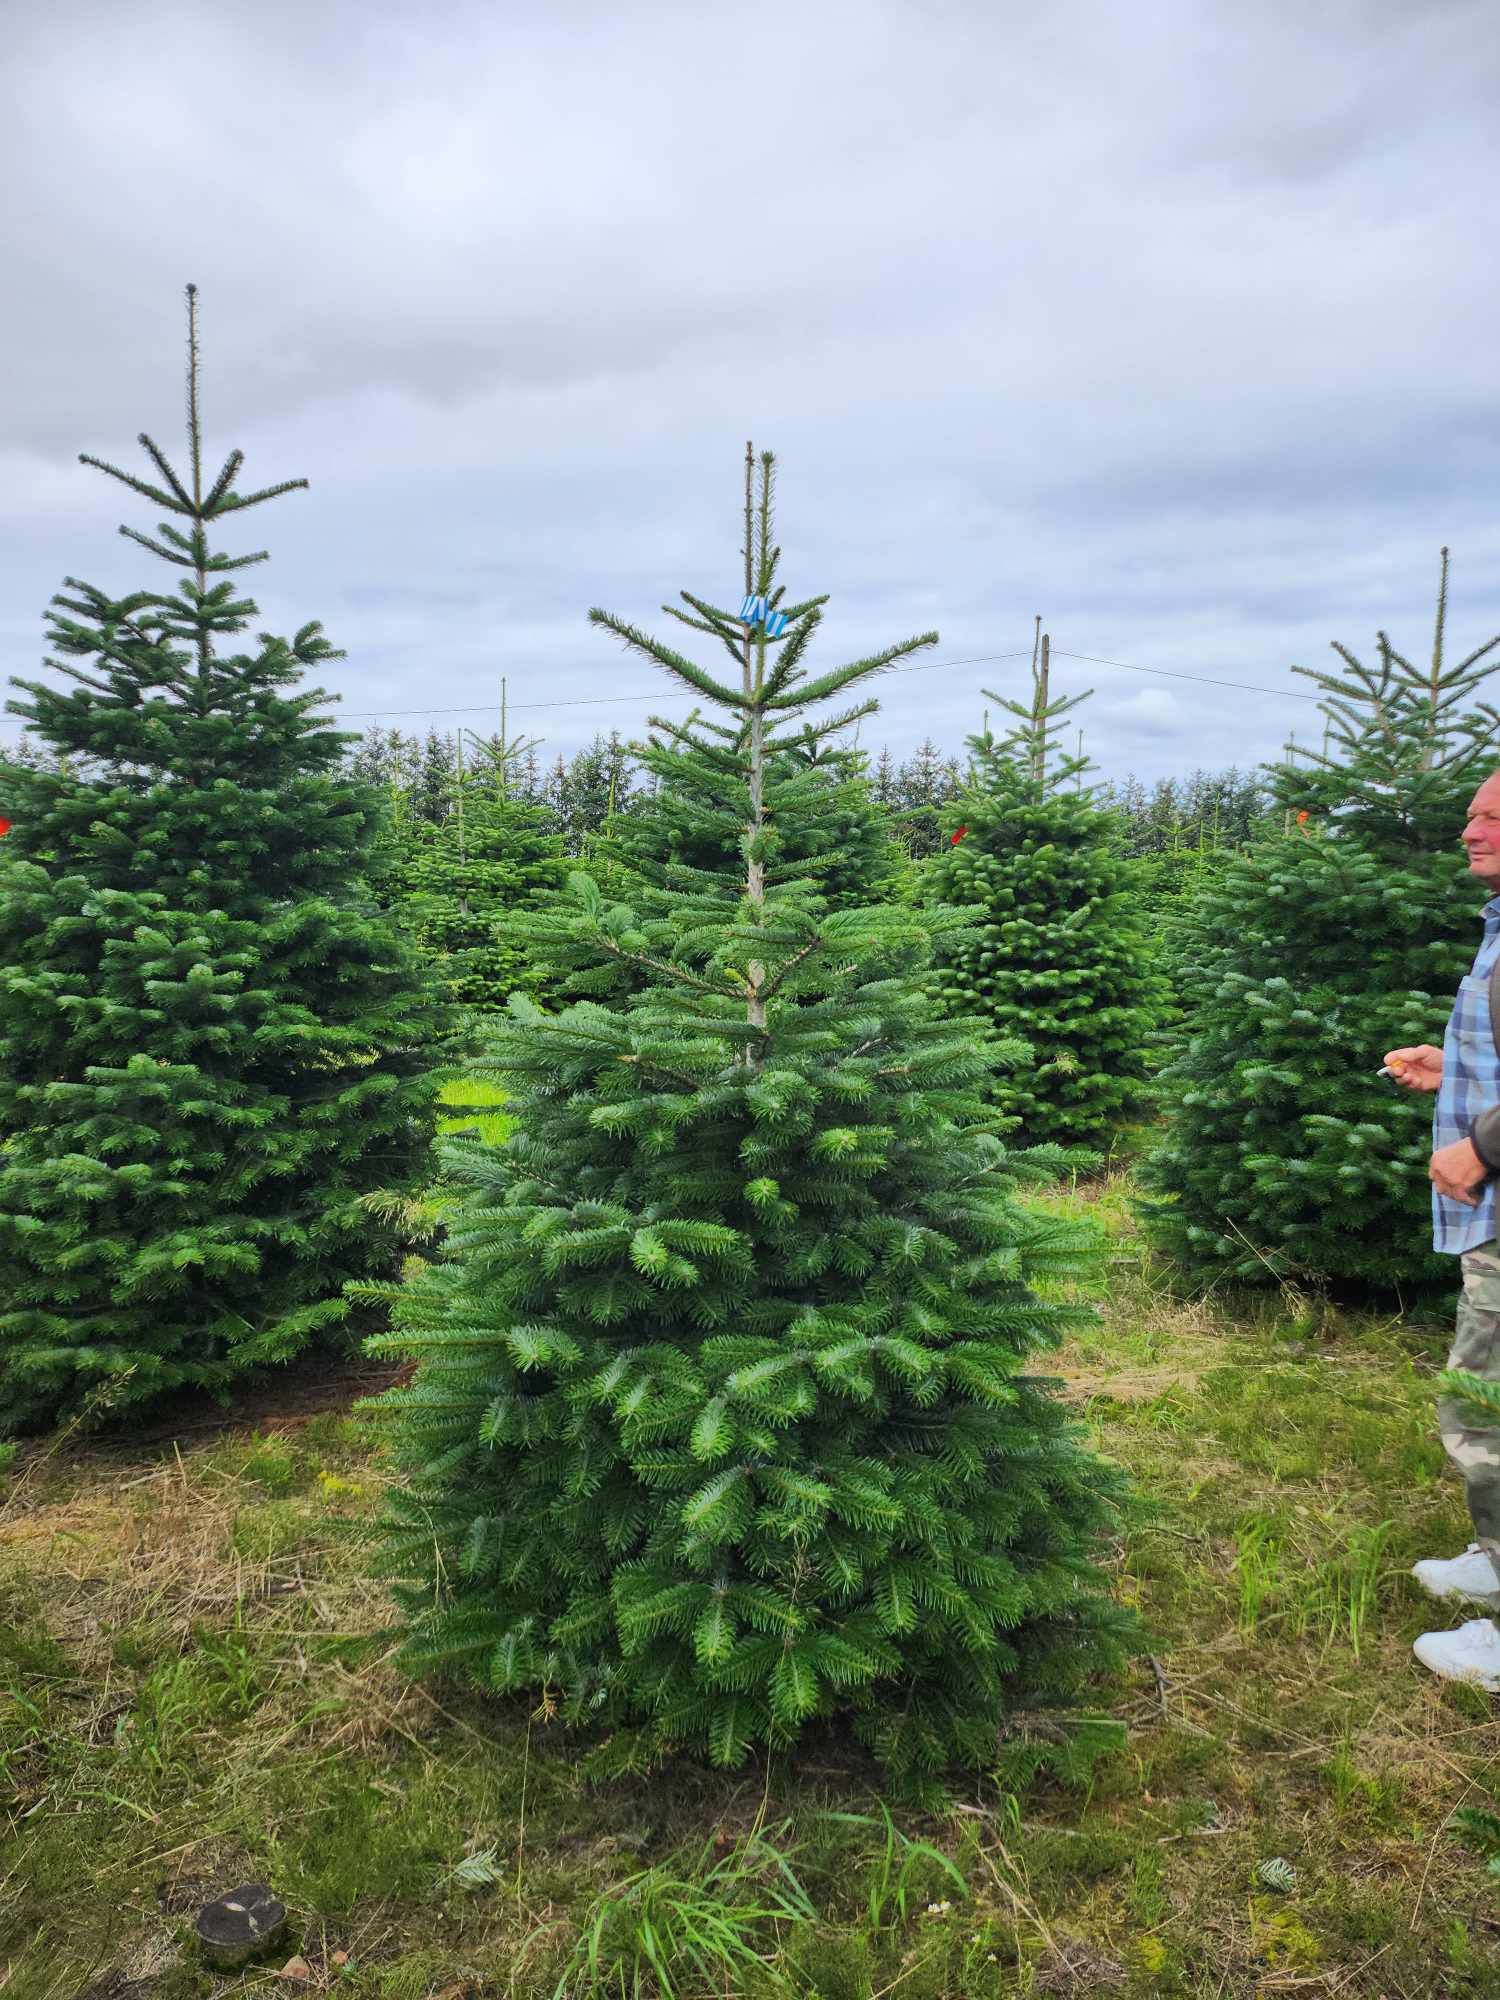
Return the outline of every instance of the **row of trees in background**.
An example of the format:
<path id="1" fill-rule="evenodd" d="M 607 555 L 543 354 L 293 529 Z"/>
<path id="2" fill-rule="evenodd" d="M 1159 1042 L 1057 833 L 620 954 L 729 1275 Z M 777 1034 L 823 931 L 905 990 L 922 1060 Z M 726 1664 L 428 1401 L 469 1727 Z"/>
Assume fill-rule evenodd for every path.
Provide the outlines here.
<path id="1" fill-rule="evenodd" d="M 619 731 L 598 734 L 569 758 L 539 759 L 537 744 L 512 742 L 508 757 L 502 755 L 500 735 L 465 730 L 464 783 L 492 784 L 496 770 L 504 770 L 507 795 L 544 810 L 547 829 L 560 835 L 565 855 L 582 856 L 610 822 L 639 810 L 657 781 Z M 1119 815 L 1125 854 L 1131 858 L 1186 857 L 1242 844 L 1267 822 L 1273 803 L 1263 774 L 1232 769 L 1194 772 L 1185 778 L 1163 777 L 1150 786 L 1132 776 L 1121 782 L 1090 780 L 1097 800 Z M 459 732 L 429 728 L 424 738 L 375 724 L 345 754 L 345 768 L 352 775 L 398 798 L 409 817 L 438 827 L 455 814 L 460 787 Z M 860 754 L 874 802 L 893 822 L 893 833 L 913 859 L 927 859 L 945 844 L 944 822 L 964 786 L 968 758 L 941 751 L 928 738 L 903 762 L 887 748 Z M 25 732 L 7 756 L 27 769 L 58 770 L 66 760 Z"/>

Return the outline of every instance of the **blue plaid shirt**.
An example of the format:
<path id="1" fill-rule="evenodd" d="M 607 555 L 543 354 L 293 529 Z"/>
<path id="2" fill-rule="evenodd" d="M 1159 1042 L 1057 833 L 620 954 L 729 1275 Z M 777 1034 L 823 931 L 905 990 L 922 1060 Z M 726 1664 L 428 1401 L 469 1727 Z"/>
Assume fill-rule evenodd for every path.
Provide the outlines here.
<path id="1" fill-rule="evenodd" d="M 1433 1151 L 1468 1137 L 1480 1112 L 1500 1103 L 1500 1055 L 1496 1048 L 1489 1007 L 1489 980 L 1500 954 L 1500 899 L 1498 895 L 1483 908 L 1484 936 L 1470 973 L 1461 983 L 1445 1034 L 1443 1074 L 1434 1109 Z M 1487 1181 L 1474 1208 L 1432 1191 L 1434 1250 L 1458 1255 L 1494 1238 L 1496 1234 L 1496 1181 Z"/>

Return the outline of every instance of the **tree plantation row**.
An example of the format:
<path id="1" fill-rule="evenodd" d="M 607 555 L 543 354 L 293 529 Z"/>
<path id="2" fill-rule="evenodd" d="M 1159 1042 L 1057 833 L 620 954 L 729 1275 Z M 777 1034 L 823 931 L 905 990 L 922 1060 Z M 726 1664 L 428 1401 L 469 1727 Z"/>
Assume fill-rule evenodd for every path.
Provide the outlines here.
<path id="1" fill-rule="evenodd" d="M 343 769 L 390 792 L 393 820 L 440 826 L 454 814 L 464 782 L 484 788 L 503 780 L 507 794 L 546 809 L 546 830 L 557 833 L 568 857 L 587 857 L 592 842 L 617 818 L 643 808 L 653 794 L 653 782 L 618 731 L 596 735 L 589 745 L 543 769 L 534 743 L 512 744 L 507 755 L 500 736 L 464 730 L 474 743 L 466 770 L 461 766 L 458 733 L 443 734 L 430 726 L 425 738 L 374 725 L 345 756 Z M 1219 772 L 1195 771 L 1185 780 L 1161 778 L 1148 789 L 1139 779 L 1091 784 L 1097 799 L 1116 808 L 1126 856 L 1176 859 L 1248 840 L 1273 811 L 1260 776 L 1232 768 Z M 900 764 L 887 747 L 865 763 L 873 802 L 892 817 L 896 836 L 915 860 L 934 853 L 947 840 L 944 823 L 965 782 L 964 762 L 926 740 Z M 24 732 L 10 756 L 25 767 L 57 770 L 71 769 L 68 760 L 38 746 Z"/>
<path id="2" fill-rule="evenodd" d="M 683 1746 L 730 1765 L 838 1716 L 909 1786 L 993 1755 L 997 1716 L 1067 1703 L 1143 1642 L 1100 1567 L 1122 1492 L 1117 1473 L 1087 1449 L 1037 1361 L 1082 1320 L 1067 1287 L 1099 1254 L 1089 1229 L 1026 1205 L 1025 1188 L 1125 1147 L 1146 1152 L 1152 1234 L 1182 1283 L 1229 1277 L 1408 1291 L 1442 1276 L 1425 1244 L 1427 1114 L 1375 1078 L 1381 1049 L 1437 1035 L 1472 945 L 1473 898 L 1454 844 L 1498 719 L 1478 698 L 1495 641 L 1446 661 L 1446 551 L 1432 654 L 1420 667 L 1388 642 L 1324 675 L 1326 749 L 1228 785 L 1242 822 L 1169 862 L 1129 853 L 1129 816 L 1061 746 L 1077 698 L 984 696 L 1004 720 L 972 736 L 951 798 L 896 808 L 849 739 L 879 674 L 937 642 L 927 631 L 842 666 L 815 662 L 825 598 L 782 582 L 772 455 L 745 453 L 742 606 L 681 594 L 665 638 L 598 608 L 588 618 L 696 704 L 635 748 L 636 780 L 576 841 L 526 773 L 527 747 L 494 741 L 449 793 L 351 755 L 311 676 L 336 653 L 316 622 L 243 650 L 256 613 L 237 573 L 263 556 L 219 550 L 235 516 L 304 482 L 243 490 L 238 452 L 213 473 L 199 438 L 195 337 L 183 467 L 144 437 L 144 472 L 101 466 L 165 520 L 124 531 L 177 575 L 120 599 L 70 577 L 49 610 L 50 672 L 8 702 L 42 752 L 0 764 L 0 1201 L 0 1423 L 13 1432 L 136 1407 L 189 1385 L 229 1398 L 248 1376 L 311 1348 L 356 1344 L 412 1364 L 371 1410 L 393 1465 L 375 1543 L 404 1619 L 407 1665 L 535 1695 L 596 1734 L 597 1769 L 639 1769 Z M 440 1085 L 498 1085 L 512 1126 L 501 1142 L 435 1134 Z M 898 812 L 936 815 L 931 841 L 902 839 Z"/>

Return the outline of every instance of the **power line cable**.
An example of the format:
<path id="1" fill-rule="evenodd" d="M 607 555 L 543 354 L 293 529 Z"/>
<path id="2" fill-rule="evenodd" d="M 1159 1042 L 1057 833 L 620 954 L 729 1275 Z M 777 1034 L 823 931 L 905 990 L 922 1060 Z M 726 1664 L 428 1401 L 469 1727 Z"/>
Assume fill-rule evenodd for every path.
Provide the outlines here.
<path id="1" fill-rule="evenodd" d="M 1053 655 L 1086 663 L 1101 664 L 1116 668 L 1289 699 L 1317 702 L 1320 697 L 1291 689 L 1272 689 L 1223 679 L 1068 652 L 1053 647 Z M 511 711 L 614 704 L 623 702 L 642 703 L 673 699 L 693 699 L 685 691 L 659 690 L 648 693 L 596 697 L 562 698 L 551 701 L 509 703 Z M 927 662 L 889 670 L 892 674 L 926 671 L 977 664 L 990 664 L 1031 657 L 1031 647 L 1006 653 L 935 662 Z M 490 713 L 495 704 L 487 703 L 447 708 L 374 711 L 342 711 L 343 719 L 379 719 L 390 716 Z"/>
<path id="2" fill-rule="evenodd" d="M 1320 697 L 1291 689 L 1272 689 L 1173 670 L 1163 669 L 1072 653 L 1053 647 L 1051 651 L 1053 656 L 1187 680 L 1199 684 L 1212 685 L 1294 699 L 1317 702 Z"/>

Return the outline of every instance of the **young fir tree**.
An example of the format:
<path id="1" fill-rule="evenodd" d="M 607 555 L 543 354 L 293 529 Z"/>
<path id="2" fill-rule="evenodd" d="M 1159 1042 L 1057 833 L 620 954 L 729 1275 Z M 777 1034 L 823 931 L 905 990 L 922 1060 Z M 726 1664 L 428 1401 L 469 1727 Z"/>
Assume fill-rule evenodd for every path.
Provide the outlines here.
<path id="1" fill-rule="evenodd" d="M 1164 994 L 1152 966 L 1138 900 L 1138 870 L 1124 857 L 1115 816 L 1082 783 L 1089 761 L 1060 750 L 1060 719 L 1086 697 L 1050 698 L 1044 650 L 1029 703 L 988 695 L 1017 720 L 1008 735 L 998 740 L 987 730 L 969 740 L 973 758 L 966 787 L 949 811 L 950 843 L 924 871 L 923 892 L 937 902 L 979 905 L 986 913 L 983 928 L 956 935 L 941 946 L 929 983 L 940 1006 L 951 1014 L 983 1014 L 1006 1042 L 1030 1044 L 1031 1058 L 996 1075 L 995 1101 L 1021 1141 L 1103 1147 L 1142 1104 L 1152 1036 Z"/>
<path id="2" fill-rule="evenodd" d="M 1178 1059 L 1162 1074 L 1171 1102 L 1165 1141 L 1147 1169 L 1157 1199 L 1148 1210 L 1149 1228 L 1191 1278 L 1264 1282 L 1279 1274 L 1398 1290 L 1450 1277 L 1452 1261 L 1430 1251 L 1431 1101 L 1393 1092 L 1377 1075 L 1385 1049 L 1441 1040 L 1455 989 L 1477 950 L 1481 902 L 1456 844 L 1472 793 L 1496 765 L 1496 711 L 1474 703 L 1499 635 L 1451 665 L 1444 658 L 1448 562 L 1444 549 L 1431 657 L 1413 664 L 1380 632 L 1374 667 L 1334 641 L 1342 670 L 1297 669 L 1323 690 L 1328 747 L 1273 769 L 1269 781 L 1285 827 L 1229 859 L 1179 921 L 1188 927 Z"/>
<path id="3" fill-rule="evenodd" d="M 359 1287 L 390 1304 L 399 1331 L 376 1347 L 419 1357 L 413 1383 L 378 1401 L 410 1479 L 388 1494 L 382 1557 L 409 1622 L 405 1659 L 499 1692 L 537 1690 L 567 1719 L 612 1729 L 595 1768 L 640 1768 L 680 1745 L 737 1766 L 757 1744 L 787 1746 L 820 1717 L 844 1716 L 897 1772 L 993 1762 L 999 1731 L 1018 1705 L 1065 1701 L 1129 1642 L 1094 1559 L 1118 1489 L 1033 1364 L 1078 1314 L 1032 1287 L 1080 1265 L 1084 1239 L 1074 1226 L 1020 1210 L 1010 1192 L 1019 1169 L 987 1127 L 985 1030 L 932 1015 L 917 980 L 930 943 L 965 915 L 884 905 L 824 912 L 806 882 L 769 880 L 768 774 L 813 710 L 936 639 L 931 633 L 809 680 L 802 664 L 826 599 L 787 604 L 781 641 L 685 592 L 690 624 L 730 654 L 731 678 L 601 611 L 589 616 L 730 720 L 715 753 L 742 815 L 732 903 L 717 880 L 679 900 L 684 945 L 670 961 L 652 954 L 642 925 L 581 872 L 558 928 L 652 974 L 651 986 L 622 1011 L 584 1001 L 551 1018 L 518 998 L 475 1073 L 503 1081 L 518 1127 L 500 1147 L 440 1142 L 462 1195 L 441 1260 L 414 1272 L 407 1288 Z M 772 456 L 762 455 L 757 499 L 747 453 L 745 586 L 781 606 L 771 519 Z"/>
<path id="4" fill-rule="evenodd" d="M 188 464 L 181 477 L 147 436 L 152 479 L 86 458 L 182 524 L 122 533 L 186 573 L 172 595 L 143 590 L 119 600 L 71 577 L 49 613 L 55 667 L 74 684 L 70 694 L 20 679 L 32 702 L 8 701 L 55 750 L 108 767 L 94 780 L 11 764 L 0 770 L 0 805 L 13 827 L 0 849 L 0 1227 L 7 1274 L 0 1310 L 0 1426 L 27 1425 L 74 1406 L 96 1388 L 126 1403 L 187 1383 L 222 1391 L 248 1367 L 282 1360 L 347 1318 L 346 1280 L 390 1270 L 403 1239 L 360 1204 L 364 1192 L 424 1169 L 432 1114 L 431 1051 L 448 1016 L 371 902 L 360 878 L 380 804 L 369 788 L 335 775 L 346 741 L 310 714 L 326 697 L 320 688 L 284 693 L 333 653 L 316 622 L 241 654 L 225 647 L 256 613 L 228 574 L 264 558 L 214 552 L 213 526 L 306 481 L 240 493 L 237 450 L 213 479 L 204 475 L 200 440 L 195 295 L 189 287 Z"/>
<path id="5" fill-rule="evenodd" d="M 418 821 L 415 841 L 402 875 L 399 921 L 424 955 L 439 961 L 450 998 L 465 1008 L 490 1011 L 503 1005 L 512 991 L 539 992 L 544 979 L 527 946 L 531 916 L 561 886 L 565 871 L 561 838 L 549 829 L 549 817 L 541 807 L 511 796 L 506 778 L 525 746 L 509 745 L 475 783 L 460 780 L 454 813 L 439 827 Z"/>

